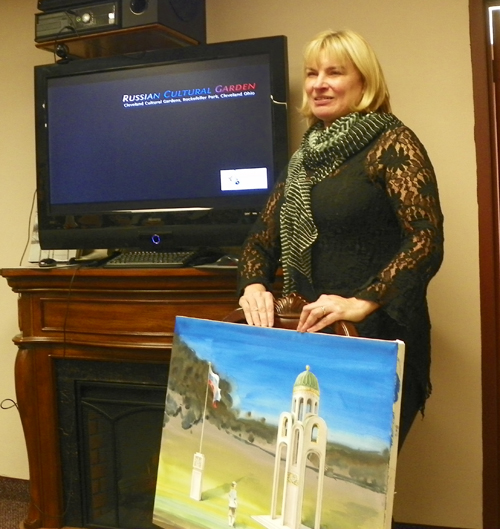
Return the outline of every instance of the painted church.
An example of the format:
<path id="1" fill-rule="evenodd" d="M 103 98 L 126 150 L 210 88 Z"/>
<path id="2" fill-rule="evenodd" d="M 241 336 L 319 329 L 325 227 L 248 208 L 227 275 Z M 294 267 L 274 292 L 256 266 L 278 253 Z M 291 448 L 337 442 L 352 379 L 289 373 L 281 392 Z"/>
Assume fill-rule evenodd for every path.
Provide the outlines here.
<path id="1" fill-rule="evenodd" d="M 291 411 L 281 413 L 278 430 L 275 463 L 273 478 L 273 489 L 270 516 L 259 516 L 254 518 L 261 524 L 269 529 L 302 529 L 306 526 L 302 522 L 302 517 L 306 471 L 309 456 L 314 455 L 319 463 L 317 475 L 316 509 L 313 529 L 320 529 L 321 511 L 326 454 L 327 436 L 327 429 L 326 422 L 319 415 L 320 390 L 317 377 L 311 372 L 308 365 L 305 370 L 297 377 L 293 387 Z M 282 483 L 282 498 L 279 497 L 280 483 Z M 284 467 L 281 462 L 284 457 L 285 462 Z"/>

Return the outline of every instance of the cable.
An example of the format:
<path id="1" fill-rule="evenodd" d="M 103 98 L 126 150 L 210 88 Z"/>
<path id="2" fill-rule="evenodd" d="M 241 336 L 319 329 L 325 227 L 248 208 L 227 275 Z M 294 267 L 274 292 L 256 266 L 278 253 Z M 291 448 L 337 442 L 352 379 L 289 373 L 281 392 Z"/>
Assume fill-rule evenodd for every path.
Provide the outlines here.
<path id="1" fill-rule="evenodd" d="M 68 295 L 67 295 L 65 311 L 63 323 L 63 353 L 62 358 L 66 358 L 67 327 L 67 324 L 69 312 L 72 293 L 72 289 L 74 281 L 76 277 L 77 273 L 82 267 L 81 265 L 77 265 L 74 270 L 72 275 L 70 281 L 68 288 Z"/>
<path id="2" fill-rule="evenodd" d="M 9 399 L 5 399 L 0 402 L 0 408 L 6 410 L 10 409 L 15 407 L 15 408 L 19 410 L 17 402 L 14 401 L 14 400 L 7 398 Z M 7 406 L 6 407 L 6 403 L 8 403 L 11 405 Z"/>
<path id="3" fill-rule="evenodd" d="M 287 102 L 278 101 L 274 99 L 273 95 L 271 93 L 270 98 L 273 104 L 284 105 L 287 109 Z"/>
<path id="4" fill-rule="evenodd" d="M 66 62 L 70 60 L 68 46 L 64 43 L 58 44 L 58 39 L 63 38 L 62 32 L 66 30 L 73 32 L 75 36 L 80 37 L 77 28 L 74 26 L 75 22 L 70 15 L 77 16 L 77 13 L 71 10 L 66 10 L 64 13 L 68 19 L 69 25 L 62 27 L 54 37 L 54 46 L 53 53 L 54 63 L 62 62 Z M 57 59 L 59 56 L 60 60 Z"/>
<path id="5" fill-rule="evenodd" d="M 34 209 L 35 203 L 35 199 L 37 195 L 37 191 L 36 188 L 33 194 L 32 202 L 30 210 L 28 228 L 28 238 L 23 252 L 20 259 L 19 266 L 22 266 L 22 263 L 26 254 L 28 248 L 31 242 L 31 234 L 32 220 Z"/>

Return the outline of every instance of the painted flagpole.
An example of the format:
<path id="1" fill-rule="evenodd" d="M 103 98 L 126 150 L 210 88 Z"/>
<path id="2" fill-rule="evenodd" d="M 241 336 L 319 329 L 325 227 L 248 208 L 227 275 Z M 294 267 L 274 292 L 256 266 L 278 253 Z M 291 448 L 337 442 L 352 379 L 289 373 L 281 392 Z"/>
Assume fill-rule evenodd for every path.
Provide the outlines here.
<path id="1" fill-rule="evenodd" d="M 208 371 L 206 387 L 205 399 L 204 406 L 203 414 L 202 427 L 200 440 L 200 444 L 199 453 L 202 453 L 202 446 L 204 433 L 204 429 L 206 413 L 207 408 L 208 396 L 209 383 L 209 379 L 211 368 L 211 364 L 212 363 L 208 362 Z"/>
<path id="2" fill-rule="evenodd" d="M 206 382 L 206 389 L 204 406 L 202 419 L 202 427 L 200 441 L 199 451 L 194 454 L 190 496 L 193 500 L 201 501 L 202 497 L 202 486 L 203 474 L 205 463 L 205 457 L 202 451 L 205 421 L 208 402 L 208 390 L 210 386 L 213 392 L 213 405 L 216 406 L 217 401 L 220 401 L 219 376 L 212 371 L 211 364 L 212 363 L 208 362 L 208 372 Z"/>

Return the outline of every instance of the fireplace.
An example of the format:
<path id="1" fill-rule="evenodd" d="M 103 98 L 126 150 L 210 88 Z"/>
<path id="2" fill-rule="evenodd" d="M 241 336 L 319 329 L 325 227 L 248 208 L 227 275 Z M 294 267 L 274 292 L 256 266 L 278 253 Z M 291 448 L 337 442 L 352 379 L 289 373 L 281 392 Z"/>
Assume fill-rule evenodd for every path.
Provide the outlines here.
<path id="1" fill-rule="evenodd" d="M 168 365 L 76 360 L 63 359 L 55 360 L 56 379 L 58 388 L 58 402 L 64 498 L 64 525 L 73 527 L 127 529 L 153 529 L 152 518 L 164 410 Z"/>
<path id="2" fill-rule="evenodd" d="M 162 409 L 176 316 L 221 320 L 237 306 L 235 269 L 210 270 L 193 268 L 173 269 L 135 269 L 119 270 L 87 267 L 27 268 L 0 269 L 0 273 L 18 297 L 19 333 L 13 338 L 17 349 L 15 368 L 16 395 L 28 453 L 30 488 L 30 500 L 26 516 L 22 523 L 23 528 L 105 527 L 103 513 L 91 510 L 92 502 L 85 489 L 93 478 L 84 468 L 87 464 L 81 454 L 85 447 L 82 442 L 81 408 L 77 415 L 76 395 L 87 392 L 87 387 L 78 390 L 76 381 L 117 384 L 154 388 L 145 401 Z M 127 522 L 121 508 L 113 507 L 113 523 L 124 526 Z M 126 483 L 118 482 L 118 503 L 127 503 L 129 498 L 119 498 Z M 146 523 L 150 523 L 148 508 L 140 508 Z M 153 459 L 155 450 L 148 449 L 147 462 Z M 150 471 L 137 473 L 148 482 Z M 143 429 L 158 433 L 159 427 L 155 425 Z M 143 528 L 142 521 L 133 528 Z M 141 438 L 131 443 L 143 443 Z"/>

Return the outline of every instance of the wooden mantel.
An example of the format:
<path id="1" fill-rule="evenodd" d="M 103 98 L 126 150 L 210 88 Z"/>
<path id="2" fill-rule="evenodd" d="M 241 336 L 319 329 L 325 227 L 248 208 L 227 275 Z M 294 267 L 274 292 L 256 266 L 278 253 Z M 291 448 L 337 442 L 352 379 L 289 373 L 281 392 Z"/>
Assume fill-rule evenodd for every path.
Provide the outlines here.
<path id="1" fill-rule="evenodd" d="M 16 394 L 28 452 L 31 499 L 29 510 L 22 527 L 26 529 L 64 527 L 64 513 L 56 388 L 53 363 L 55 359 L 151 363 L 165 364 L 169 362 L 176 315 L 220 320 L 237 306 L 236 287 L 236 274 L 234 270 L 168 269 L 128 269 L 122 270 L 74 267 L 46 268 L 16 268 L 2 269 L 0 273 L 18 297 L 20 335 L 13 337 L 18 349 L 15 367 Z"/>

